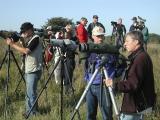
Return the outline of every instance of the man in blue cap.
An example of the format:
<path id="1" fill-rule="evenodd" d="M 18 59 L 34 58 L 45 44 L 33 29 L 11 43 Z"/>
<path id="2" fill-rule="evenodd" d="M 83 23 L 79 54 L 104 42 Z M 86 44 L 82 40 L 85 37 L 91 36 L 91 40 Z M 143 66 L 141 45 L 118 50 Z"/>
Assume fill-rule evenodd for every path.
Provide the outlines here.
<path id="1" fill-rule="evenodd" d="M 92 35 L 92 31 L 95 26 L 99 26 L 103 28 L 103 29 L 105 33 L 105 28 L 102 23 L 98 22 L 98 17 L 99 19 L 98 15 L 93 15 L 93 22 L 89 24 L 87 29 L 88 33 L 88 37 L 92 40 L 93 40 Z"/>

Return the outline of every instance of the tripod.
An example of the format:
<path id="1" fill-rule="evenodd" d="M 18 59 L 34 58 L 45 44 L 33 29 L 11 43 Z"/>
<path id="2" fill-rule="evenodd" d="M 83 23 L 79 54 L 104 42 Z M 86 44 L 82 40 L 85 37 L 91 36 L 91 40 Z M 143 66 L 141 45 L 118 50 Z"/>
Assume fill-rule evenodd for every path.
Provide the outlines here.
<path id="1" fill-rule="evenodd" d="M 106 79 L 108 79 L 108 75 L 106 70 L 104 66 L 107 62 L 108 61 L 106 57 L 105 60 L 103 60 L 101 64 L 97 67 L 99 68 L 96 68 L 91 78 L 86 87 L 86 88 L 83 93 L 80 99 L 75 108 L 71 118 L 70 120 L 73 120 L 75 115 L 77 112 L 81 104 L 87 93 L 89 89 L 92 84 L 92 83 L 98 72 L 99 72 L 102 68 Z M 115 112 L 116 115 L 118 119 L 119 120 L 119 113 L 115 100 L 113 92 L 111 87 L 108 87 L 109 91 L 109 92 L 111 99 Z"/>
<path id="2" fill-rule="evenodd" d="M 8 45 L 8 50 L 6 50 L 4 58 L 3 57 L 2 62 L 0 66 L 0 71 L 3 65 L 7 58 L 7 72 L 5 84 L 5 106 L 4 110 L 5 108 L 4 112 L 5 110 L 4 116 L 5 114 L 5 119 L 8 113 L 8 109 L 6 108 L 8 108 L 7 104 L 8 104 L 9 97 L 8 96 L 8 85 L 10 78 L 10 70 L 11 56 L 12 56 L 15 63 L 21 76 L 21 77 L 24 81 L 25 83 L 25 80 L 22 72 L 19 66 L 17 61 L 13 52 L 10 48 L 10 45 Z"/>
<path id="3" fill-rule="evenodd" d="M 70 82 L 71 89 L 74 96 L 73 95 L 74 99 L 74 103 L 75 102 L 75 98 L 74 91 L 73 87 L 71 86 L 71 82 L 68 72 L 65 61 L 65 57 L 64 54 L 61 54 L 61 55 L 55 64 L 51 73 L 50 74 L 43 87 L 40 91 L 36 99 L 37 100 L 35 100 L 33 105 L 29 111 L 26 115 L 25 117 L 27 120 L 32 110 L 35 106 L 37 102 L 44 90 L 45 89 L 47 88 L 47 85 L 52 76 L 54 72 L 54 71 L 60 62 L 61 60 L 62 66 L 62 70 L 64 66 L 64 69 L 66 73 L 66 78 L 67 76 Z M 61 91 L 60 92 L 61 96 L 61 100 L 60 103 L 61 101 L 60 112 L 61 120 L 63 120 L 63 82 L 64 74 L 62 74 L 61 83 Z M 80 116 L 78 111 L 78 116 L 79 120 L 80 120 Z M 62 73 L 64 72 L 63 70 Z"/>

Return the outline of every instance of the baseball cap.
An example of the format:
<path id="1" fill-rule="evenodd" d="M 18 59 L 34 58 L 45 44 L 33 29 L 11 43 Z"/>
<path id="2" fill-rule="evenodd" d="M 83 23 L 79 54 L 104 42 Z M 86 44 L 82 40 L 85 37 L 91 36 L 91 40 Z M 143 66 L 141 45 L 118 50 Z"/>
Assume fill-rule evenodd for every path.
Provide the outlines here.
<path id="1" fill-rule="evenodd" d="M 137 20 L 137 17 L 134 17 L 130 20 Z"/>
<path id="2" fill-rule="evenodd" d="M 26 22 L 22 24 L 20 28 L 21 31 L 20 32 L 21 34 L 30 29 L 33 29 L 33 24 L 30 23 L 30 22 Z"/>
<path id="3" fill-rule="evenodd" d="M 103 28 L 99 26 L 95 26 L 92 31 L 92 35 L 96 35 L 94 36 L 101 35 L 105 35 L 104 30 Z"/>
<path id="4" fill-rule="evenodd" d="M 98 19 L 98 15 L 93 15 L 93 19 L 94 18 Z"/>

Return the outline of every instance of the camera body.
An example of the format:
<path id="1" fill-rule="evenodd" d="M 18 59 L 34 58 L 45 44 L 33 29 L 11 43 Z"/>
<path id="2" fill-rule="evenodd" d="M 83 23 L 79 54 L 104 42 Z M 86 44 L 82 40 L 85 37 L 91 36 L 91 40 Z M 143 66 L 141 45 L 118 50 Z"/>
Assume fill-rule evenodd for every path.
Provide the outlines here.
<path id="1" fill-rule="evenodd" d="M 19 41 L 21 37 L 19 33 L 15 32 L 16 33 L 12 33 L 10 37 L 9 35 L 9 38 L 12 38 L 13 42 L 18 42 Z"/>
<path id="2" fill-rule="evenodd" d="M 111 25 L 113 26 L 117 26 L 117 22 L 113 21 L 111 21 Z"/>

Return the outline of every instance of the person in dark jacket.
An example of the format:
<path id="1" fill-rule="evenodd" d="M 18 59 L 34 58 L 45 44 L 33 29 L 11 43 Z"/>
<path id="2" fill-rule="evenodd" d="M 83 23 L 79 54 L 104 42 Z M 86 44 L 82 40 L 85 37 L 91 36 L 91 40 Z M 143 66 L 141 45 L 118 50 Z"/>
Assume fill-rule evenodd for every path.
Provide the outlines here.
<path id="1" fill-rule="evenodd" d="M 142 32 L 144 39 L 144 44 L 143 47 L 144 45 L 144 50 L 147 51 L 147 44 L 149 40 L 149 31 L 145 24 L 146 23 L 142 21 L 140 24 L 141 24 L 142 28 Z"/>
<path id="2" fill-rule="evenodd" d="M 88 37 L 93 41 L 92 35 L 92 31 L 95 26 L 99 26 L 103 28 L 105 33 L 105 28 L 102 23 L 98 22 L 98 16 L 97 15 L 93 15 L 93 22 L 89 24 L 87 29 L 88 33 Z"/>
<path id="3" fill-rule="evenodd" d="M 114 86 L 116 91 L 119 91 L 124 93 L 124 95 L 121 110 L 121 120 L 139 120 L 143 119 L 143 113 L 150 112 L 151 112 L 154 106 L 156 97 L 155 92 L 154 82 L 153 69 L 152 61 L 149 55 L 144 51 L 143 44 L 143 34 L 139 31 L 134 31 L 127 33 L 124 45 L 127 51 L 131 53 L 128 57 L 130 63 L 127 70 L 125 75 L 124 80 L 120 81 L 117 82 L 113 85 L 112 79 L 105 80 L 106 85 L 108 86 Z"/>
<path id="4" fill-rule="evenodd" d="M 118 48 L 123 47 L 124 41 L 124 37 L 126 33 L 126 29 L 124 24 L 122 24 L 122 18 L 119 18 L 117 22 L 116 29 L 115 43 L 115 44 Z"/>

